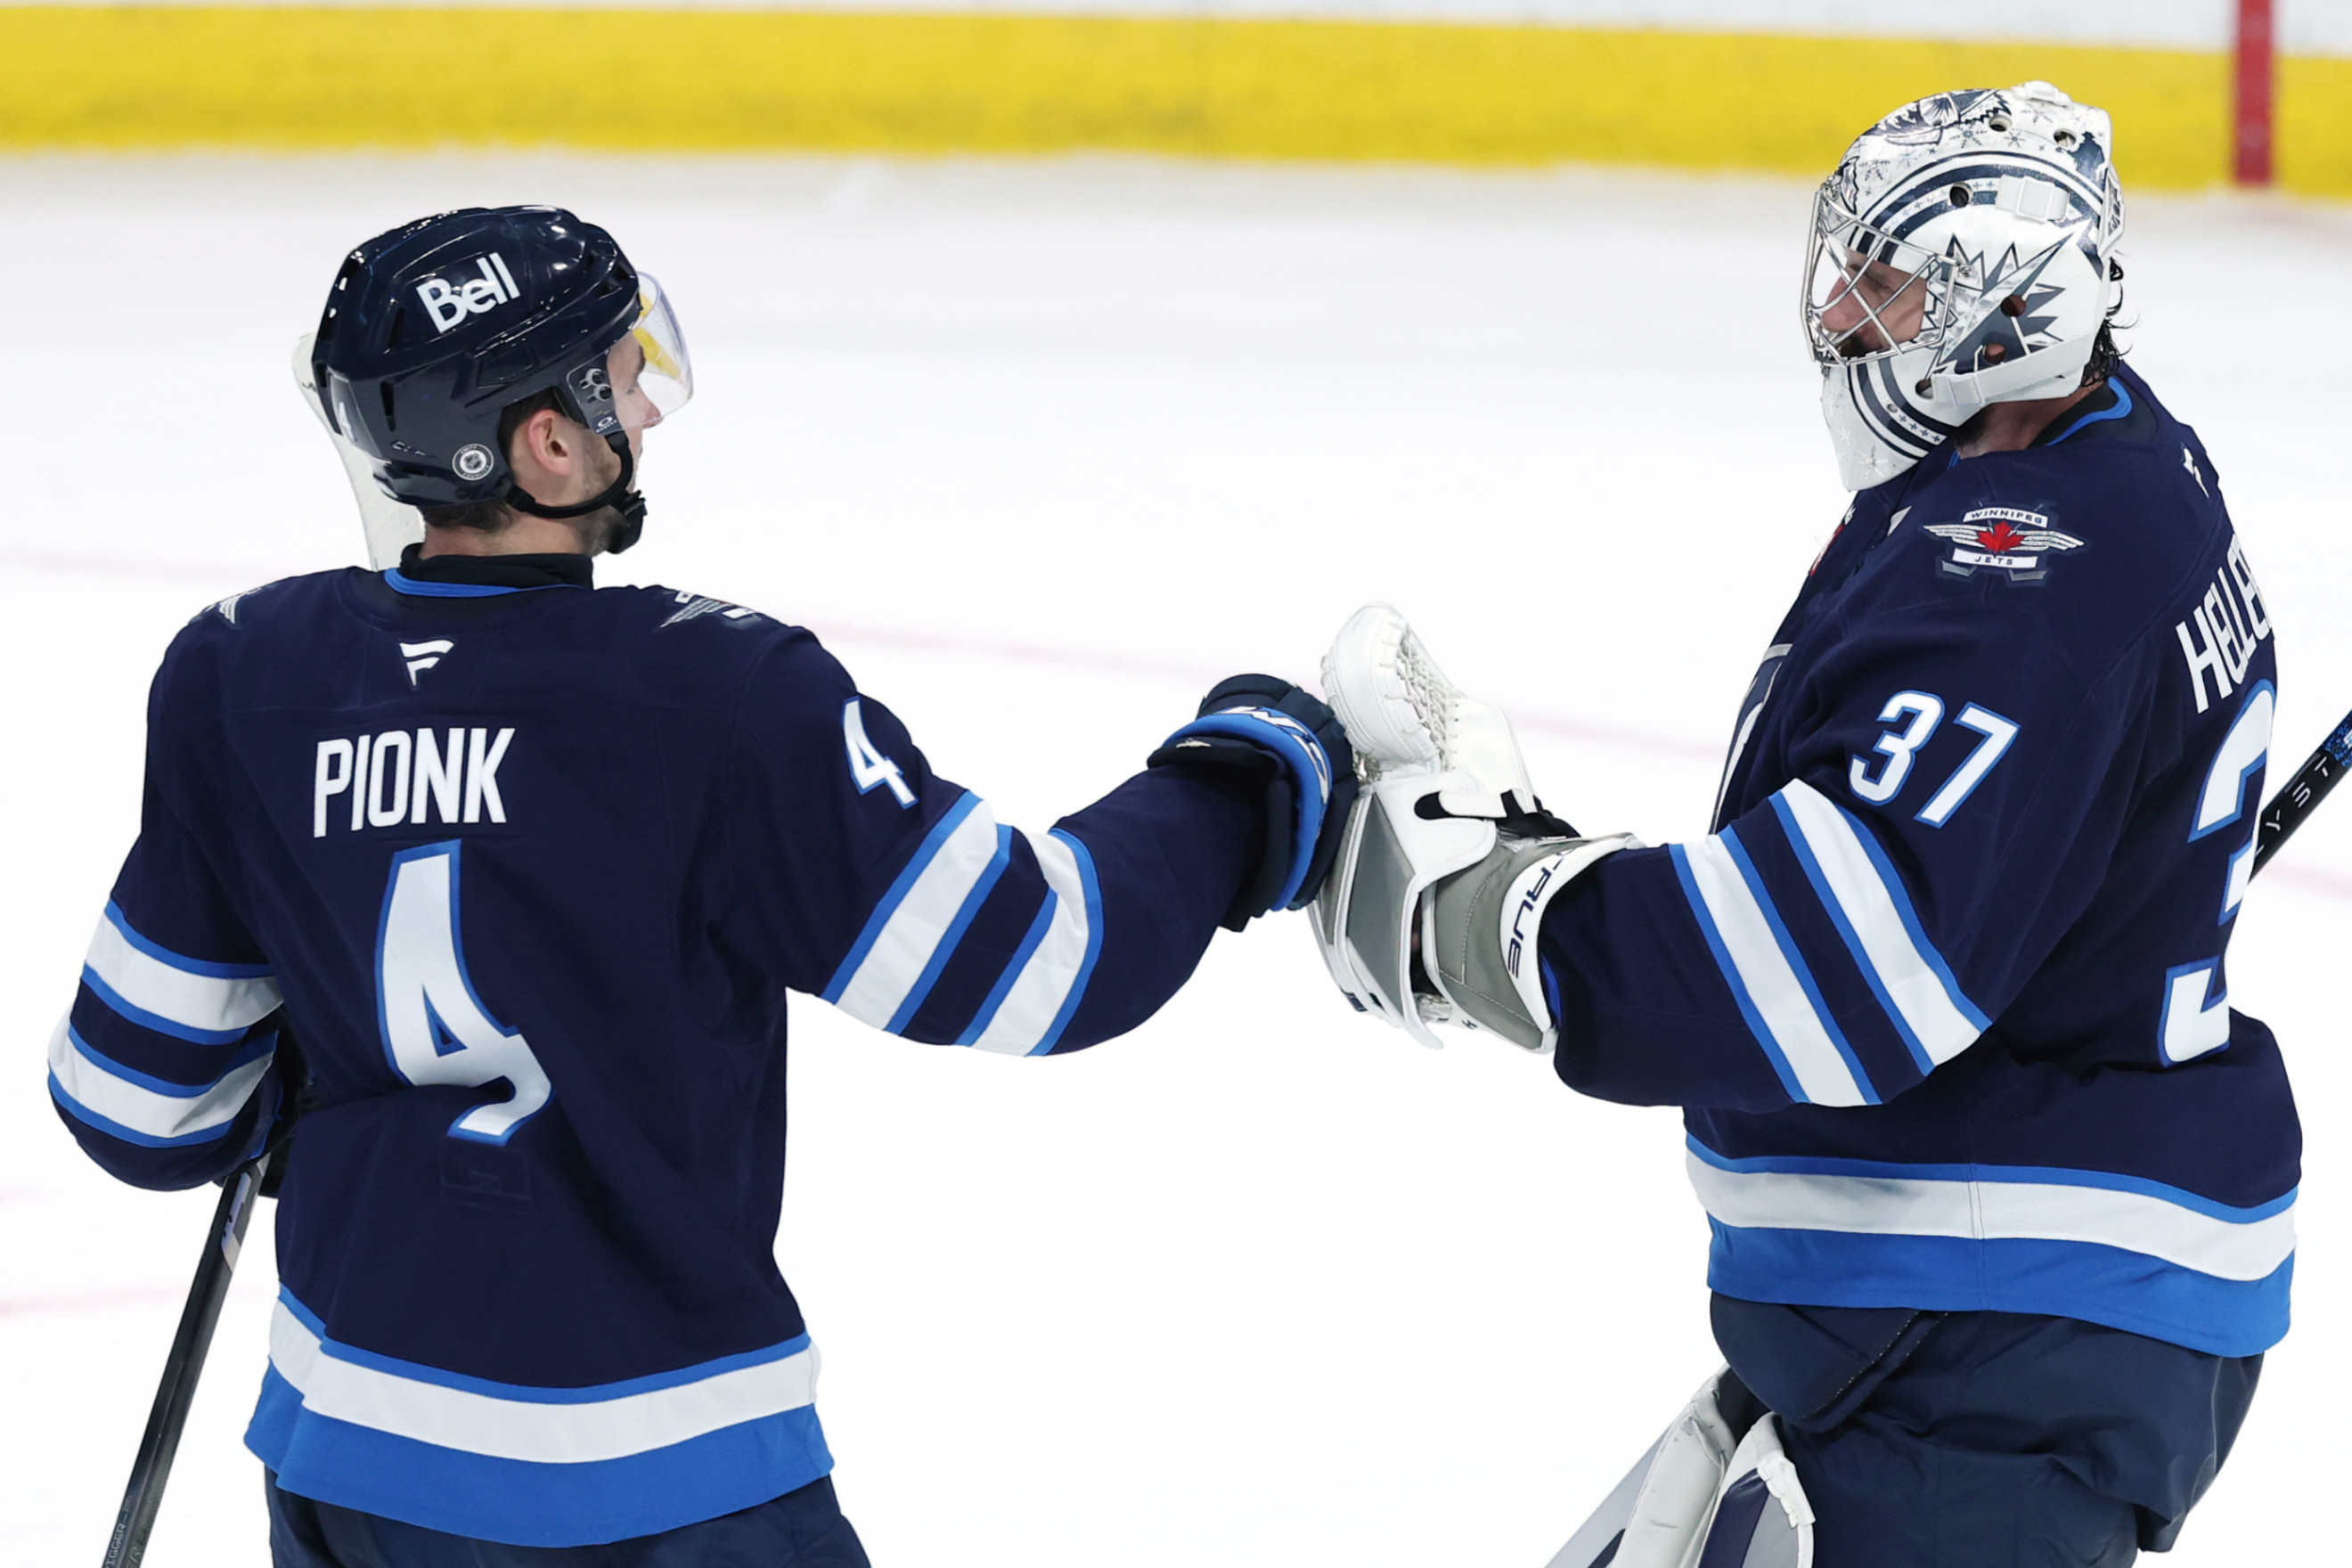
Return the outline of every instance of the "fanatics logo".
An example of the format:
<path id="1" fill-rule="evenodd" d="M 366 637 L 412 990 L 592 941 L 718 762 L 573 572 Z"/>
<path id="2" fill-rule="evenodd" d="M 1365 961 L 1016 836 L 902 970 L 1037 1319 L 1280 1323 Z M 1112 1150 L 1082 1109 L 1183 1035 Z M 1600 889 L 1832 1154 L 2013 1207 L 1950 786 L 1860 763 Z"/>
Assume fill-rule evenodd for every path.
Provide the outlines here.
<path id="1" fill-rule="evenodd" d="M 454 643 L 451 639 L 442 638 L 398 645 L 413 688 L 416 687 L 421 672 L 433 668 L 439 663 L 442 657 L 453 650 Z"/>
<path id="2" fill-rule="evenodd" d="M 2007 507 L 1989 507 L 1967 512 L 1959 523 L 1928 524 L 1926 531 L 1952 542 L 1937 560 L 1938 573 L 1965 579 L 1987 570 L 2001 573 L 2014 584 L 2039 585 L 2047 581 L 2050 561 L 2056 555 L 2085 547 L 2085 541 L 2051 528 L 2046 515 Z"/>

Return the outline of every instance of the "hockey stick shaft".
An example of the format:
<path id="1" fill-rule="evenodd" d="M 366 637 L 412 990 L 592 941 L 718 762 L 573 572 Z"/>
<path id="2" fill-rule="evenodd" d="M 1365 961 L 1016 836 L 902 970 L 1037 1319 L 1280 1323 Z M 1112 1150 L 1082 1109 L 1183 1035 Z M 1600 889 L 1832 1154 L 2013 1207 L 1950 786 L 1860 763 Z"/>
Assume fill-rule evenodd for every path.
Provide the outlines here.
<path id="1" fill-rule="evenodd" d="M 267 1152 L 241 1166 L 225 1182 L 139 1448 L 106 1554 L 103 1568 L 137 1568 L 143 1557 L 205 1363 L 271 1153 Z"/>
<path id="2" fill-rule="evenodd" d="M 2341 775 L 2352 765 L 2352 714 L 2348 716 L 2309 758 L 2299 772 L 2273 795 L 2259 817 L 2253 869 L 2258 873 L 2336 784 Z"/>

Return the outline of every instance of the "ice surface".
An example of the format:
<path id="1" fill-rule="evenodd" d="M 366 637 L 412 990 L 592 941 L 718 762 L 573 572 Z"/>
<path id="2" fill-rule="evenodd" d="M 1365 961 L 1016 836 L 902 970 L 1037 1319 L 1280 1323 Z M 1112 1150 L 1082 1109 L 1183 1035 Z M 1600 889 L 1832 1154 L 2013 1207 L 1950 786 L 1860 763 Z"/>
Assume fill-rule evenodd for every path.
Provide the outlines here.
<path id="1" fill-rule="evenodd" d="M 0 416 L 9 500 L 0 531 L 7 648 L 0 1023 L 12 1045 L 0 1090 L 0 1562 L 49 1565 L 99 1558 L 212 1197 L 120 1189 L 81 1161 L 46 1104 L 38 1059 L 137 814 L 142 690 L 162 646 L 208 599 L 358 554 L 352 502 L 284 368 L 347 245 L 417 213 L 466 203 L 553 199 L 613 226 L 680 304 L 701 372 L 697 404 L 655 439 L 650 531 L 616 574 L 714 592 L 817 626 L 952 775 L 1038 827 L 1131 768 L 1213 677 L 1248 667 L 1310 674 L 1330 632 L 1368 597 L 1399 603 L 1457 679 L 1512 710 L 1550 802 L 1581 824 L 1665 839 L 1701 830 L 1721 740 L 1755 656 L 1842 506 L 1793 312 L 1804 190 L 1768 182 L 1255 170 L 1092 161 L 1041 163 L 154 158 L 0 162 Z M 1068 1060 L 1028 1063 L 902 1044 L 808 1004 L 795 1012 L 795 1142 L 780 1250 L 826 1358 L 822 1403 L 845 1502 L 882 1564 L 1539 1564 L 1708 1369 L 1701 1215 L 1683 1182 L 1675 1116 L 1578 1100 L 1538 1061 L 1481 1041 L 1431 1054 L 1346 1012 L 1296 917 L 1215 944 L 1196 984 L 1136 1037 Z M 2284 634 L 2280 756 L 2298 761 L 2352 700 L 2342 448 L 2352 422 L 2352 213 L 2219 200 L 2137 205 L 2128 252 L 2135 361 L 2210 441 Z M 2276 1354 L 2243 1441 L 2174 1563 L 2313 1561 L 2344 1455 L 2352 1160 L 2325 1130 L 2307 1157 L 2297 1331 Z M 2352 804 L 2317 817 L 2250 902 L 2233 953 L 2231 999 L 2277 1027 L 2319 1128 L 2352 1089 L 2339 996 L 2352 891 Z M 257 1244 L 233 1296 L 153 1546 L 156 1568 L 262 1562 L 258 1474 L 236 1441 L 262 1365 L 269 1251 Z"/>

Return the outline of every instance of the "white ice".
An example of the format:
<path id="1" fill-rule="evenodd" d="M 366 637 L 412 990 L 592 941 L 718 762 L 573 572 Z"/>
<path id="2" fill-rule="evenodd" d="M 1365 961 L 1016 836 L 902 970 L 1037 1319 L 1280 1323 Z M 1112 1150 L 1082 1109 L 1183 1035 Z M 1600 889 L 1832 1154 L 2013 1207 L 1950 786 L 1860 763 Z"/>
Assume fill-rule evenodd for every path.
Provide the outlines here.
<path id="1" fill-rule="evenodd" d="M 1346 613 L 1375 596 L 1404 606 L 1454 678 L 1518 713 L 1539 785 L 1578 823 L 1665 839 L 1702 832 L 1723 734 L 1757 653 L 1842 507 L 1794 316 L 1801 186 L 1583 174 L 1486 177 L 1081 161 L 1041 163 L 158 158 L 0 162 L 0 601 L 5 626 L 0 1118 L 0 1562 L 48 1565 L 99 1559 L 212 1198 L 120 1188 L 82 1161 L 47 1105 L 39 1058 L 139 810 L 143 687 L 163 644 L 205 602 L 270 578 L 357 558 L 351 499 L 285 368 L 347 246 L 418 213 L 469 203 L 555 200 L 614 228 L 680 304 L 701 374 L 696 404 L 655 439 L 647 539 L 607 575 L 709 591 L 814 626 L 953 777 L 1037 827 L 1123 777 L 1217 675 L 1259 667 L 1306 677 Z M 1070 1059 L 1034 1063 L 902 1044 L 806 1003 L 794 1013 L 793 1153 L 780 1252 L 826 1359 L 821 1401 L 845 1504 L 881 1564 L 1379 1564 L 1538 1568 L 1708 1368 L 1702 1217 L 1682 1178 L 1675 1115 L 1579 1100 L 1538 1061 L 1486 1041 L 1430 1054 L 1347 1012 L 1296 917 L 1216 942 L 1195 984 L 1136 1036 Z M 2352 212 L 2216 199 L 2137 204 L 2128 251 L 2135 362 L 2210 442 L 2283 632 L 2279 757 L 2298 762 L 2352 699 L 2342 451 L 2352 420 Z M 2351 1388 L 2352 1172 L 2336 1112 L 2352 1090 L 2339 999 L 2352 898 L 2352 803 L 2318 817 L 2251 899 L 2232 952 L 2231 999 L 2277 1028 L 2312 1115 L 2295 1332 L 2274 1354 L 2244 1438 L 2173 1561 L 2193 1565 L 2314 1560 L 2333 1547 Z M 258 1468 L 237 1441 L 259 1375 L 271 1279 L 266 1215 L 232 1296 L 153 1545 L 156 1568 L 263 1562 Z"/>

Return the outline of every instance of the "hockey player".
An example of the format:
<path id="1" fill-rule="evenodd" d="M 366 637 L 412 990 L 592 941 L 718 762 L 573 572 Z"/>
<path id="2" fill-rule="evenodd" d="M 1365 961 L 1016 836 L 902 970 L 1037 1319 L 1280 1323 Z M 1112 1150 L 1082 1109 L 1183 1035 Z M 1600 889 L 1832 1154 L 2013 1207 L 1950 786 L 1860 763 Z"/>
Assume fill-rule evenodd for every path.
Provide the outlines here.
<path id="1" fill-rule="evenodd" d="M 633 476 L 645 433 L 689 395 L 687 352 L 663 295 L 604 231 L 552 208 L 451 212 L 381 236 L 352 252 L 332 287 L 307 376 L 388 498 L 423 508 L 427 537 L 389 571 L 344 570 L 281 581 L 206 608 L 173 642 L 152 688 L 143 819 L 48 1056 L 58 1110 L 88 1153 L 127 1182 L 164 1189 L 212 1181 L 284 1135 L 306 1062 L 300 1123 L 284 1146 L 270 1363 L 247 1442 L 267 1467 L 273 1555 L 281 1568 L 537 1568 L 724 1563 L 839 1568 L 866 1560 L 835 1500 L 813 1397 L 817 1355 L 772 1255 L 784 1163 L 786 993 L 800 991 L 904 1037 L 1019 1056 L 1071 1052 L 1135 1027 L 1185 981 L 1214 930 L 1311 897 L 1355 778 L 1346 742 L 1319 701 L 1263 676 L 1225 682 L 1139 774 L 1045 833 L 1001 826 L 982 798 L 938 776 L 902 727 L 804 631 L 715 598 L 654 588 L 593 589 L 592 557 L 635 542 L 645 512 Z"/>
<path id="2" fill-rule="evenodd" d="M 1705 1563 L 1799 1563 L 1807 1534 L 1814 1568 L 2102 1568 L 2168 1545 L 2231 1449 L 2267 1349 L 2286 1332 L 2300 1130 L 2271 1032 L 2227 1005 L 2224 958 L 2247 883 L 2275 697 L 2272 622 L 2203 445 L 2119 358 L 2112 337 L 2122 216 L 2107 115 L 2036 83 L 1913 102 L 1861 136 L 1816 197 L 1803 312 L 1851 508 L 1766 649 L 1734 728 L 1711 834 L 1660 848 L 1570 837 L 1537 810 L 1500 716 L 1454 691 L 1391 610 L 1364 611 L 1335 647 L 1324 682 L 1372 777 L 1317 918 L 1335 974 L 1358 1003 L 1419 1033 L 1445 1018 L 1546 1049 L 1568 1086 L 1610 1100 L 1685 1106 L 1689 1172 L 1712 1223 L 1713 1327 L 1728 1364 L 1556 1565 L 1646 1567 Z"/>

